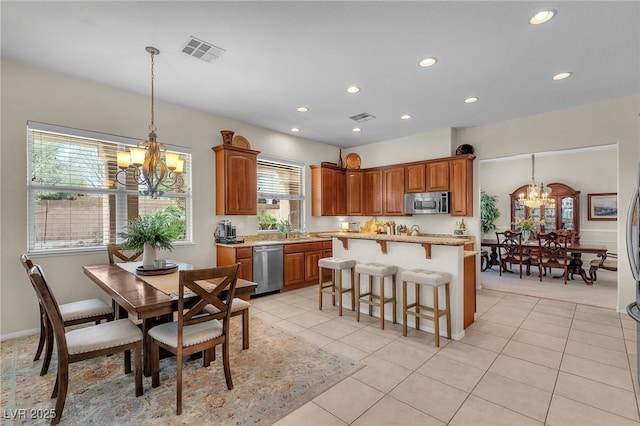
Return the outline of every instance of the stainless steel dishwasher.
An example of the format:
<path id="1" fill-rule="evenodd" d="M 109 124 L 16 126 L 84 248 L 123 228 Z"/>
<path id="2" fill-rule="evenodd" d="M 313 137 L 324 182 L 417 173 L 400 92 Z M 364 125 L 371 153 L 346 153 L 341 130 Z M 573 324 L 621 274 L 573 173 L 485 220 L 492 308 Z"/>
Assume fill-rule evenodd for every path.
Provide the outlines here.
<path id="1" fill-rule="evenodd" d="M 253 247 L 253 280 L 258 284 L 255 293 L 256 295 L 278 291 L 283 287 L 283 245 L 263 245 Z"/>

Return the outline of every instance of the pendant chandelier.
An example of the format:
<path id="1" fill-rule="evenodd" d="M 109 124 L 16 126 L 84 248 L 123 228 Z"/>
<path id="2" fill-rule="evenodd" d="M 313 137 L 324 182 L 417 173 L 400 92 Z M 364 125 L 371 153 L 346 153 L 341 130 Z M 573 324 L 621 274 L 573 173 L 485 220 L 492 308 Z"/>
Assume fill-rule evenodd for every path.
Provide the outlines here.
<path id="1" fill-rule="evenodd" d="M 154 123 L 154 57 L 160 53 L 156 47 L 146 47 L 146 51 L 151 54 L 151 117 L 150 132 L 147 140 L 139 143 L 137 147 L 129 147 L 129 151 L 117 151 L 117 164 L 120 169 L 116 174 L 117 181 L 122 185 L 133 184 L 138 185 L 141 194 L 155 198 L 162 196 L 165 191 L 182 192 L 184 184 L 182 174 L 184 167 L 184 158 L 175 152 L 167 152 L 165 145 L 157 142 L 156 127 Z"/>
<path id="2" fill-rule="evenodd" d="M 541 183 L 538 185 L 535 180 L 535 154 L 531 154 L 531 183 L 528 185 L 526 197 L 524 193 L 519 193 L 519 201 L 528 207 L 533 208 L 539 207 L 547 203 L 549 194 L 553 191 L 550 187 L 546 187 Z"/>

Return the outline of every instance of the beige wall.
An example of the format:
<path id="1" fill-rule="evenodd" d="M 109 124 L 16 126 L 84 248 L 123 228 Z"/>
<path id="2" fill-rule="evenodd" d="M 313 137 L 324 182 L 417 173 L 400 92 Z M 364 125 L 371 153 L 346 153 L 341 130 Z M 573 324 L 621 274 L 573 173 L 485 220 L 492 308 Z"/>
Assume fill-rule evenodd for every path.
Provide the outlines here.
<path id="1" fill-rule="evenodd" d="M 37 303 L 18 260 L 20 254 L 26 251 L 26 121 L 30 120 L 131 137 L 146 137 L 149 120 L 149 98 L 84 80 L 80 80 L 9 61 L 3 60 L 1 64 L 2 121 L 0 155 L 0 185 L 2 201 L 0 211 L 0 337 L 37 328 Z M 638 118 L 640 98 L 636 96 L 497 124 L 455 131 L 447 129 L 356 148 L 365 167 L 403 162 L 451 155 L 457 144 L 468 143 L 474 145 L 479 160 L 528 153 L 531 145 L 542 151 L 611 144 L 618 144 L 618 191 L 620 195 L 620 211 L 618 253 L 625 253 L 624 222 L 640 159 L 640 141 Z M 161 89 L 155 106 L 159 141 L 189 147 L 193 150 L 194 246 L 176 248 L 170 256 L 201 266 L 214 265 L 215 253 L 212 241 L 215 223 L 222 218 L 215 215 L 213 146 L 221 144 L 220 129 L 230 129 L 248 138 L 253 148 L 272 156 L 302 161 L 308 164 L 337 160 L 338 151 L 335 147 L 271 131 L 206 113 L 162 102 Z M 34 260 L 43 265 L 59 302 L 64 303 L 81 298 L 105 296 L 82 274 L 81 265 L 105 263 L 106 253 L 102 251 L 88 254 L 39 257 Z M 418 223 L 425 232 L 450 232 L 458 218 L 416 216 L 396 221 L 407 224 Z M 620 256 L 620 307 L 635 299 L 634 287 L 626 258 Z M 340 218 L 311 218 L 309 195 L 306 202 L 307 228 L 312 231 L 336 228 Z M 255 233 L 256 218 L 231 216 L 240 234 Z M 464 220 L 479 235 L 478 211 L 475 216 Z M 310 196 L 310 175 L 307 167 L 306 190 Z M 476 206 L 479 191 L 476 178 Z"/>

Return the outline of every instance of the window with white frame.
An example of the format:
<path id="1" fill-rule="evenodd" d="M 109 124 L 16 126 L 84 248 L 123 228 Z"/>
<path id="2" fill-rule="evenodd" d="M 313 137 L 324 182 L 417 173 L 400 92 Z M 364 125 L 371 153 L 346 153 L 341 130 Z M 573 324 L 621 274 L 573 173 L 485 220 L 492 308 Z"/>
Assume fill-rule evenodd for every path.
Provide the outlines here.
<path id="1" fill-rule="evenodd" d="M 258 216 L 258 232 L 279 231 L 287 222 L 292 230 L 304 230 L 304 164 L 291 161 L 259 156 L 257 165 L 258 204 L 257 208 Z"/>
<path id="2" fill-rule="evenodd" d="M 167 152 L 178 152 L 185 160 L 183 176 L 184 186 L 180 192 L 171 192 L 171 188 L 166 188 L 164 194 L 155 199 L 141 194 L 137 183 L 130 178 L 115 179 L 120 170 L 117 165 L 117 152 L 138 144 L 139 140 L 105 134 L 33 122 L 29 122 L 27 128 L 28 246 L 29 253 L 43 253 L 87 251 L 120 241 L 118 234 L 124 230 L 130 219 L 162 209 L 179 219 L 184 226 L 183 238 L 175 243 L 191 242 L 191 154 L 188 148 L 167 146 Z"/>

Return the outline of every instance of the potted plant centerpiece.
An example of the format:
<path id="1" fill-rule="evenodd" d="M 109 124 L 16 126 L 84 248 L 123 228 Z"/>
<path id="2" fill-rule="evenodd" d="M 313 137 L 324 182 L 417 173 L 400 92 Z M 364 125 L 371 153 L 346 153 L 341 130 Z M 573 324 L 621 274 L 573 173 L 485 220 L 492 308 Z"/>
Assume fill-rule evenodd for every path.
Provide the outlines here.
<path id="1" fill-rule="evenodd" d="M 158 210 L 150 214 L 142 214 L 135 219 L 130 221 L 124 232 L 118 233 L 123 240 L 121 244 L 122 248 L 143 252 L 143 256 L 142 263 L 145 268 L 152 268 L 156 259 L 156 249 L 165 249 L 171 251 L 173 248 L 173 242 L 184 236 L 184 222 L 180 220 L 175 211 L 167 208 Z"/>

